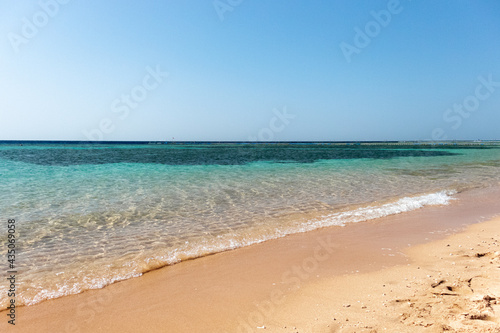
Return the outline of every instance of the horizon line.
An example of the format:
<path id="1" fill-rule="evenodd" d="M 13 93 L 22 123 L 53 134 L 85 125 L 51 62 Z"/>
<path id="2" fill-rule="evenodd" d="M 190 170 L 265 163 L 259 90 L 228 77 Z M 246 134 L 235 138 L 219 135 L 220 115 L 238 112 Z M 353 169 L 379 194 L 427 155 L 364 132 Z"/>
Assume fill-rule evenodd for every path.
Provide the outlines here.
<path id="1" fill-rule="evenodd" d="M 426 140 L 344 140 L 321 140 L 317 141 L 313 140 L 294 141 L 290 140 L 278 141 L 250 141 L 228 140 L 183 140 L 175 141 L 153 140 L 115 140 L 103 141 L 69 140 L 0 140 L 1 144 L 9 143 L 13 144 L 22 143 L 46 143 L 86 144 L 201 144 L 205 143 L 210 144 L 216 143 L 223 144 L 235 143 L 242 144 L 274 144 L 293 143 L 297 144 L 306 143 L 338 143 L 342 144 L 353 143 L 429 143 L 433 144 L 440 143 L 473 143 L 496 142 L 500 143 L 500 139 L 496 139 L 488 140 L 484 139 L 466 140 L 459 139 L 455 140 L 432 140 L 428 139 Z"/>

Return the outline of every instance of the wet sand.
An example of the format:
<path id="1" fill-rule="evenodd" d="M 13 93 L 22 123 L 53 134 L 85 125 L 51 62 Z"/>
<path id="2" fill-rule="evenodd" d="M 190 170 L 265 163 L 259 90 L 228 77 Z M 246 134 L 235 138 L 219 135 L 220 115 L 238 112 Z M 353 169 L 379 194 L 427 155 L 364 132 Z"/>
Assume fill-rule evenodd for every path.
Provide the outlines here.
<path id="1" fill-rule="evenodd" d="M 412 212 L 346 226 L 326 228 L 263 243 L 182 263 L 150 272 L 141 277 L 117 283 L 100 290 L 94 290 L 17 309 L 15 327 L 8 325 L 5 311 L 1 313 L 0 331 L 39 332 L 338 332 L 388 332 L 435 331 L 469 329 L 467 322 L 495 325 L 495 301 L 500 292 L 493 287 L 499 285 L 495 279 L 498 244 L 500 237 L 500 221 L 477 224 L 464 231 L 465 226 L 488 220 L 500 214 L 499 187 L 486 190 L 473 190 L 457 195 L 459 199 L 446 206 L 430 206 Z M 471 294 L 466 289 L 470 274 L 478 285 Z M 460 300 L 456 313 L 450 310 L 450 298 Z M 449 284 L 459 294 L 452 296 L 445 294 Z M 446 280 L 434 288 L 428 286 Z M 447 316 L 449 321 L 437 322 Z"/>

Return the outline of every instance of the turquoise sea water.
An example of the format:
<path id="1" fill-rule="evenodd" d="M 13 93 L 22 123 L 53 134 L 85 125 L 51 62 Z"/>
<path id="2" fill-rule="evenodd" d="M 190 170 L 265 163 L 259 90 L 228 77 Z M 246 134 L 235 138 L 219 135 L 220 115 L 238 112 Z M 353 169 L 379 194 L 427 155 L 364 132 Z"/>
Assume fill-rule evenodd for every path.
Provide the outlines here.
<path id="1" fill-rule="evenodd" d="M 17 219 L 18 304 L 33 304 L 43 300 L 101 287 L 116 281 L 138 276 L 149 270 L 181 261 L 317 228 L 358 222 L 417 209 L 425 205 L 447 204 L 456 192 L 479 187 L 498 186 L 500 178 L 500 146 L 493 144 L 431 146 L 427 145 L 273 144 L 110 145 L 98 144 L 31 144 L 25 145 L 2 144 L 0 148 L 0 208 L 2 219 Z M 6 283 L 0 283 L 0 306 L 7 306 Z M 2 245 L 7 242 L 7 228 L 0 235 Z"/>

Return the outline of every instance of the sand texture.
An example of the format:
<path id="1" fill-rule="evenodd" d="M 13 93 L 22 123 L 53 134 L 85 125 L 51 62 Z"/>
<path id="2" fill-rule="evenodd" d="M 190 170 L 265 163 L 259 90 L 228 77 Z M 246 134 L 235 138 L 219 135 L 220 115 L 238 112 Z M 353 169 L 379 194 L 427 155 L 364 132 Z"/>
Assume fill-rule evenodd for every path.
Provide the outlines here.
<path id="1" fill-rule="evenodd" d="M 411 263 L 365 274 L 352 274 L 316 283 L 308 286 L 288 299 L 285 305 L 279 309 L 265 327 L 254 331 L 279 332 L 500 332 L 500 219 L 471 226 L 465 231 L 438 241 L 409 248 L 406 252 Z M 288 323 L 282 325 L 276 323 Z"/>

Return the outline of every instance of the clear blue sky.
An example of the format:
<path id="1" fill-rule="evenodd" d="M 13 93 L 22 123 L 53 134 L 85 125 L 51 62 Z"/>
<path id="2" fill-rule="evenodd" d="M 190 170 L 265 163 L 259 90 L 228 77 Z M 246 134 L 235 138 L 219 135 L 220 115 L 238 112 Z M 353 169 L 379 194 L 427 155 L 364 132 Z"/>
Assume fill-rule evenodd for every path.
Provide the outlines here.
<path id="1" fill-rule="evenodd" d="M 222 140 L 399 140 L 426 139 L 500 139 L 500 2 L 496 0 L 412 0 L 390 1 L 312 0 L 122 1 L 44 0 L 40 1 L 0 0 L 0 139 L 129 140 Z"/>

